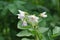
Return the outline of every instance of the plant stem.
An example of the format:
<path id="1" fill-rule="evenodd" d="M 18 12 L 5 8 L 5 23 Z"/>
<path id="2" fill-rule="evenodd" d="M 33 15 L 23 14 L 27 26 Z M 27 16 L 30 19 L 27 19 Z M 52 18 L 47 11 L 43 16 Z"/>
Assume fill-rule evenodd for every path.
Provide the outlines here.
<path id="1" fill-rule="evenodd" d="M 35 40 L 39 40 L 38 31 L 37 33 L 37 29 L 38 28 L 34 27 L 35 33 Z"/>
<path id="2" fill-rule="evenodd" d="M 35 40 L 39 40 L 38 36 L 36 34 L 35 39 Z"/>

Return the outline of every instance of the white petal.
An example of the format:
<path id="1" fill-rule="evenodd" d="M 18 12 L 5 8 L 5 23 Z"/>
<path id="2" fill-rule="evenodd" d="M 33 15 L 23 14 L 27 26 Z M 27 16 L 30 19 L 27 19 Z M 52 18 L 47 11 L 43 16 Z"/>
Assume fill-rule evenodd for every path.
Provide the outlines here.
<path id="1" fill-rule="evenodd" d="M 45 18 L 46 16 L 47 18 L 46 12 L 44 12 L 40 14 L 40 16 Z"/>
<path id="2" fill-rule="evenodd" d="M 34 15 L 30 15 L 29 17 L 28 15 L 29 22 L 30 22 L 34 23 L 38 21 L 39 18 Z"/>
<path id="3" fill-rule="evenodd" d="M 41 13 L 44 15 L 47 13 L 45 12 Z"/>
<path id="4" fill-rule="evenodd" d="M 25 16 L 25 12 L 24 12 L 20 10 L 17 10 L 21 13 L 16 15 L 18 15 L 18 19 L 19 19 L 23 20 Z"/>
<path id="5" fill-rule="evenodd" d="M 46 15 L 43 16 L 44 18 L 48 16 Z"/>
<path id="6" fill-rule="evenodd" d="M 20 14 L 25 14 L 25 12 L 20 10 L 18 10 Z"/>
<path id="7" fill-rule="evenodd" d="M 38 20 L 39 18 L 40 17 L 35 17 L 37 16 L 33 17 Z"/>

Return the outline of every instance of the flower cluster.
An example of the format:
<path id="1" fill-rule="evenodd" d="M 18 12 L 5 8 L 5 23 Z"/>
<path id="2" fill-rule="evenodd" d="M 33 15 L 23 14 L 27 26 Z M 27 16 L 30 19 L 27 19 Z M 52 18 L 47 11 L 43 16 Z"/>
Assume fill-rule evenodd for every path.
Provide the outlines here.
<path id="1" fill-rule="evenodd" d="M 25 16 L 26 12 L 19 10 L 18 9 L 19 13 L 20 14 L 16 14 L 18 15 L 18 19 L 20 19 L 24 22 L 22 22 L 22 26 L 27 26 L 28 25 L 27 22 L 32 23 L 33 24 L 38 23 L 39 17 L 38 17 L 34 15 L 28 15 L 27 18 L 28 21 L 25 20 L 26 16 L 26 14 Z M 44 18 L 47 17 L 46 12 L 44 12 L 39 15 Z"/>

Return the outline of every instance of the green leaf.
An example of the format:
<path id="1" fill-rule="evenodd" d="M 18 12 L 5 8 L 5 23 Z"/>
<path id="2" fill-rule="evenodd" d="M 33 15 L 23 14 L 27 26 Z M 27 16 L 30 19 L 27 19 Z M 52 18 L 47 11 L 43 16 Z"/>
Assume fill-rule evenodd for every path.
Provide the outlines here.
<path id="1" fill-rule="evenodd" d="M 55 27 L 53 30 L 53 34 L 55 34 L 60 33 L 60 27 Z"/>
<path id="2" fill-rule="evenodd" d="M 43 36 L 42 40 L 47 40 L 45 36 Z"/>
<path id="3" fill-rule="evenodd" d="M 56 36 L 60 35 L 60 27 L 57 27 L 57 26 L 53 29 L 53 33 L 52 37 L 56 37 Z"/>
<path id="4" fill-rule="evenodd" d="M 28 31 L 26 30 L 24 31 L 22 31 L 17 34 L 18 37 L 29 36 L 33 35 Z"/>
<path id="5" fill-rule="evenodd" d="M 4 8 L 8 3 L 9 2 L 2 1 L 0 0 L 0 9 L 4 9 Z"/>
<path id="6" fill-rule="evenodd" d="M 0 35 L 0 40 L 4 40 L 5 39 L 1 36 Z"/>
<path id="7" fill-rule="evenodd" d="M 19 4 L 22 5 L 26 3 L 27 2 L 21 1 L 14 1 L 14 4 L 19 5 Z"/>
<path id="8" fill-rule="evenodd" d="M 52 4 L 56 6 L 59 2 L 59 0 L 52 0 Z"/>
<path id="9" fill-rule="evenodd" d="M 21 39 L 24 40 L 29 40 L 31 39 L 25 38 Z"/>
<path id="10" fill-rule="evenodd" d="M 8 11 L 7 6 L 5 7 L 4 8 L 1 12 L 1 16 L 4 17 L 6 16 Z"/>
<path id="11" fill-rule="evenodd" d="M 16 15 L 18 10 L 16 5 L 14 4 L 10 4 L 9 3 L 8 8 L 10 11 L 11 12 L 15 15 Z"/>
<path id="12" fill-rule="evenodd" d="M 4 38 L 0 32 L 0 40 L 4 40 Z"/>
<path id="13" fill-rule="evenodd" d="M 26 4 L 26 2 L 22 1 L 14 1 L 14 4 L 17 6 L 18 10 L 25 10 L 24 4 Z"/>
<path id="14" fill-rule="evenodd" d="M 44 32 L 48 31 L 49 28 L 43 27 L 39 27 L 38 30 L 40 33 L 44 33 Z"/>
<path id="15" fill-rule="evenodd" d="M 14 1 L 13 3 L 8 5 L 8 8 L 10 11 L 11 12 L 15 15 L 18 13 L 18 10 L 25 10 L 24 6 L 22 5 L 26 3 L 22 1 Z"/>
<path id="16" fill-rule="evenodd" d="M 40 20 L 39 26 L 41 27 L 45 27 L 46 26 L 46 22 L 44 18 L 41 22 Z"/>
<path id="17" fill-rule="evenodd" d="M 34 39 L 22 38 L 22 40 L 34 40 Z"/>

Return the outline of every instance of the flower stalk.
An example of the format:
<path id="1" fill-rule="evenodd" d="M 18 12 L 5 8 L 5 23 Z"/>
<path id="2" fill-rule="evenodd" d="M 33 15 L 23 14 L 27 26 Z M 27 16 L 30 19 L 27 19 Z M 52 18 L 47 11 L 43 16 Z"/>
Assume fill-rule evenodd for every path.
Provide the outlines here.
<path id="1" fill-rule="evenodd" d="M 35 40 L 40 40 L 39 35 L 37 31 L 37 27 L 35 26 L 34 25 L 35 35 Z"/>

